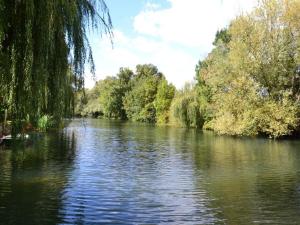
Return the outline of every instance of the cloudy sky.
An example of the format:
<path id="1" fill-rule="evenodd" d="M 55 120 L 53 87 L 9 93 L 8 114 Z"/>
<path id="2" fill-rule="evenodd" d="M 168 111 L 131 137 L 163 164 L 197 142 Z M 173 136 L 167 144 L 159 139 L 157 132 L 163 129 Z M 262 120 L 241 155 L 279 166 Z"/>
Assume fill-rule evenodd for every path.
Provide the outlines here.
<path id="1" fill-rule="evenodd" d="M 227 26 L 232 19 L 243 12 L 250 11 L 256 4 L 257 0 L 105 0 L 110 10 L 114 28 L 113 48 L 107 37 L 96 34 L 90 34 L 90 38 L 96 67 L 96 80 L 103 79 L 107 76 L 114 75 L 117 73 L 120 67 L 127 67 L 134 69 L 137 64 L 151 63 L 157 66 L 160 71 L 164 73 L 168 81 L 172 83 L 179 88 L 183 86 L 185 82 L 193 80 L 194 76 L 194 68 L 199 59 L 203 59 L 212 48 L 212 44 L 216 31 Z M 86 87 L 92 87 L 95 81 L 86 73 Z"/>

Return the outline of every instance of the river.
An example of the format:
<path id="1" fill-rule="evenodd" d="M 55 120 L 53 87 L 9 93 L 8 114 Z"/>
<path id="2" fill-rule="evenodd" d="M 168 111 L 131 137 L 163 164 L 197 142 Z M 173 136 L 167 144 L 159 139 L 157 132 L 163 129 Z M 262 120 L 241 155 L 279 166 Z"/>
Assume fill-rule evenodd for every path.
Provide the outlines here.
<path id="1" fill-rule="evenodd" d="M 294 140 L 277 141 L 257 138 L 238 138 L 218 136 L 210 132 L 167 127 L 157 127 L 145 124 L 91 119 L 83 120 L 79 119 L 71 122 L 63 131 L 44 134 L 25 146 L 11 147 L 12 149 L 0 150 L 0 224 L 113 224 L 300 224 L 300 141 Z"/>

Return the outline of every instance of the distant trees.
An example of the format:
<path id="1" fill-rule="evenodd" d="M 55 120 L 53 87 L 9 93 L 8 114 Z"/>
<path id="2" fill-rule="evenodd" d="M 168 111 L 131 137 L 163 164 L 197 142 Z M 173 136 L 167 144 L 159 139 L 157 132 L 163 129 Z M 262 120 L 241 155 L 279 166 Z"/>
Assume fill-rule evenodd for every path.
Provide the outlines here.
<path id="1" fill-rule="evenodd" d="M 76 116 L 88 116 L 97 117 L 103 115 L 103 111 L 102 107 L 99 103 L 100 89 L 100 82 L 97 82 L 93 89 L 87 90 L 80 90 L 75 93 L 74 110 L 75 117 Z"/>
<path id="2" fill-rule="evenodd" d="M 154 123 L 157 121 L 160 123 L 164 123 L 168 121 L 169 108 L 175 92 L 175 87 L 167 82 L 163 74 L 158 71 L 157 67 L 151 64 L 145 64 L 143 65 L 137 65 L 135 74 L 134 72 L 127 68 L 121 68 L 116 77 L 107 77 L 106 79 L 99 81 L 93 89 L 86 93 L 91 93 L 95 89 L 99 90 L 98 95 L 96 96 L 87 95 L 89 99 L 86 103 L 86 107 L 83 106 L 81 111 L 77 106 L 78 111 L 76 113 L 84 116 L 92 113 L 85 113 L 84 108 L 88 107 L 96 99 L 97 103 L 101 109 L 101 114 L 108 118 L 129 119 L 134 121 L 149 122 Z M 78 101 L 76 105 L 80 105 Z"/>
<path id="3" fill-rule="evenodd" d="M 162 73 L 160 73 L 157 67 L 151 64 L 144 64 L 142 65 L 137 65 L 135 73 L 127 68 L 121 68 L 118 74 L 114 77 L 108 77 L 103 80 L 98 81 L 94 88 L 90 90 L 86 90 L 84 97 L 81 92 L 76 93 L 82 100 L 76 102 L 76 115 L 85 116 L 103 116 L 107 118 L 122 119 L 126 119 L 134 121 L 162 124 L 170 124 L 178 126 L 202 128 L 204 121 L 204 115 L 200 105 L 200 99 L 197 87 L 194 85 L 187 85 L 181 90 L 177 91 L 174 85 L 168 83 L 168 82 Z"/>

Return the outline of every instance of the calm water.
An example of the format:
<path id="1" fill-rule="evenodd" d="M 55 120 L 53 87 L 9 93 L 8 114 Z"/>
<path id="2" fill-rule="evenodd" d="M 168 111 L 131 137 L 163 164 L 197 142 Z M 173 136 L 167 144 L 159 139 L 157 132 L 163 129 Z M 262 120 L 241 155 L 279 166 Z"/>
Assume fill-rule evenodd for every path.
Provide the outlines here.
<path id="1" fill-rule="evenodd" d="M 28 146 L 0 151 L 0 224 L 149 224 L 300 224 L 300 141 L 275 141 L 260 139 L 241 139 L 215 136 L 211 133 L 203 133 L 199 131 L 174 128 L 153 127 L 148 125 L 99 120 L 74 120 L 63 132 L 44 135 L 33 140 Z"/>

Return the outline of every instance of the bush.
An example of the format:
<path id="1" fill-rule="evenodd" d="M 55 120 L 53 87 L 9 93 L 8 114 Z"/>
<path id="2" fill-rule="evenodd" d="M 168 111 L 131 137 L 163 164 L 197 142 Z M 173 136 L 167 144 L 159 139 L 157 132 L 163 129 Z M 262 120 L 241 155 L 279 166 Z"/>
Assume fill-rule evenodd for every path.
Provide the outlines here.
<path id="1" fill-rule="evenodd" d="M 156 112 L 156 122 L 159 124 L 165 124 L 169 122 L 169 112 L 172 100 L 173 100 L 175 93 L 175 88 L 172 84 L 168 84 L 167 80 L 163 79 L 162 80 L 158 86 L 158 88 L 156 96 L 154 103 L 155 108 Z"/>
<path id="2" fill-rule="evenodd" d="M 276 138 L 282 136 L 289 135 L 296 129 L 298 122 L 298 111 L 297 107 L 286 91 L 280 96 L 276 96 L 280 99 L 273 99 L 276 97 L 269 96 L 262 97 L 259 93 L 260 87 L 253 80 L 242 77 L 232 82 L 230 91 L 221 92 L 215 96 L 213 103 L 215 106 L 213 119 L 205 124 L 204 128 L 213 130 L 220 134 L 234 135 L 239 136 L 253 136 L 261 134 Z"/>
<path id="3" fill-rule="evenodd" d="M 185 89 L 181 91 L 180 91 L 176 94 L 171 106 L 171 112 L 172 120 L 174 124 L 172 125 L 176 125 L 188 127 L 202 128 L 204 120 L 203 119 L 200 108 L 199 99 L 196 89 L 194 87 L 190 86 L 191 87 L 185 87 Z"/>
<path id="4" fill-rule="evenodd" d="M 54 126 L 54 124 L 53 117 L 48 115 L 44 115 L 38 119 L 38 130 L 42 131 L 46 131 L 50 128 Z"/>

